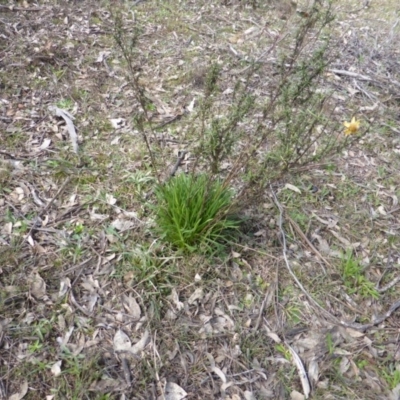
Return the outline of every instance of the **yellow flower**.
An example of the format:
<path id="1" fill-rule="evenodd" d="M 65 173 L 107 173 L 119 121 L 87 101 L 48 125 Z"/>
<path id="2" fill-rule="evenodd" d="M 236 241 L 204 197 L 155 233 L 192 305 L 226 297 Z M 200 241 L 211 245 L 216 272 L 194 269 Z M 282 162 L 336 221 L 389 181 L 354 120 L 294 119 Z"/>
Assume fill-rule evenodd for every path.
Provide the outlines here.
<path id="1" fill-rule="evenodd" d="M 345 135 L 349 135 L 354 134 L 359 130 L 360 125 L 360 121 L 355 119 L 355 117 L 353 117 L 351 121 L 352 122 L 344 122 L 344 125 L 346 128 L 344 132 Z"/>

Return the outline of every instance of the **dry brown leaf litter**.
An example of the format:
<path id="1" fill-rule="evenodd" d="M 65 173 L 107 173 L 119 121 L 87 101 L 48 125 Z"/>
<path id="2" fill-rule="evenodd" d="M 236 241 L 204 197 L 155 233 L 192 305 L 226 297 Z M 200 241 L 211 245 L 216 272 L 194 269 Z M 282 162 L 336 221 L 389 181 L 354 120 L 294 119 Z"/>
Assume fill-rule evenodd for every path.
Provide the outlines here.
<path id="1" fill-rule="evenodd" d="M 398 330 L 395 314 L 361 335 L 331 326 L 315 314 L 314 306 L 294 287 L 280 298 L 271 298 L 260 312 L 265 294 L 257 283 L 256 276 L 285 290 L 288 279 L 273 259 L 245 251 L 228 264 L 214 266 L 217 271 L 194 264 L 200 280 L 189 274 L 184 285 L 172 286 L 173 298 L 157 298 L 157 309 L 149 300 L 148 292 L 157 288 L 143 288 L 135 275 L 127 272 L 122 281 L 114 278 L 117 265 L 123 261 L 123 251 L 114 246 L 127 238 L 105 230 L 105 221 L 121 235 L 130 233 L 145 223 L 145 215 L 133 199 L 126 211 L 120 202 L 131 194 L 118 193 L 121 184 L 113 170 L 135 171 L 144 167 L 139 138 L 129 119 L 136 106 L 125 86 L 122 67 L 108 36 L 112 25 L 108 9 L 95 3 L 55 5 L 44 1 L 36 7 L 19 6 L 2 14 L 4 36 L 8 39 L 1 56 L 1 69 L 9 75 L 1 96 L 3 150 L 1 184 L 8 187 L 1 200 L 4 221 L 1 231 L 2 302 L 3 306 L 1 382 L 8 397 L 42 398 L 59 384 L 47 376 L 48 387 L 31 375 L 29 385 L 15 373 L 24 363 L 42 362 L 52 366 L 51 375 L 58 376 L 58 345 L 67 347 L 72 354 L 99 361 L 95 368 L 108 372 L 89 385 L 93 392 L 125 393 L 132 398 L 285 398 L 285 376 L 293 364 L 276 350 L 274 337 L 286 337 L 305 365 L 316 396 L 339 399 L 341 388 L 330 375 L 339 359 L 339 370 L 348 389 L 347 398 L 372 398 L 389 398 L 387 383 L 377 373 L 379 363 L 384 357 L 398 361 L 396 341 Z M 178 10 L 182 20 L 156 13 L 161 5 L 150 2 L 137 5 L 137 12 L 144 21 L 142 55 L 151 62 L 143 67 L 150 97 L 155 105 L 152 119 L 170 133 L 170 122 L 201 93 L 201 76 L 195 63 L 206 64 L 215 55 L 232 63 L 262 56 L 257 40 L 263 35 L 274 38 L 280 27 L 264 27 L 268 16 L 258 13 L 248 16 L 250 9 L 214 4 L 188 3 L 186 9 Z M 375 173 L 379 165 L 385 165 L 389 174 L 395 175 L 397 170 L 390 162 L 399 145 L 397 136 L 382 140 L 375 131 L 365 139 L 368 149 L 352 149 L 341 160 L 339 176 L 309 175 L 318 188 L 328 188 L 331 204 L 324 210 L 305 204 L 305 212 L 325 220 L 325 213 L 333 215 L 334 227 L 315 219 L 303 232 L 325 257 L 334 257 L 336 249 L 352 247 L 361 253 L 376 282 L 387 269 L 397 272 L 397 246 L 388 246 L 387 232 L 398 233 L 396 180 L 389 184 Z M 396 86 L 397 54 L 389 39 L 396 34 L 394 19 L 380 45 L 371 46 L 373 31 L 364 25 L 362 13 L 340 23 L 345 51 L 326 79 L 337 89 L 338 113 L 345 113 L 349 103 L 366 118 L 377 108 L 381 117 L 399 118 Z M 339 284 L 326 264 L 331 296 L 320 296 L 326 309 L 347 321 L 384 314 L 396 299 L 393 292 L 376 303 L 341 296 Z M 71 98 L 82 152 L 97 163 L 98 167 L 72 157 L 68 135 L 63 122 L 53 119 L 46 106 Z M 294 229 L 290 257 L 300 259 L 297 271 L 304 281 L 321 273 L 318 256 Z M 275 212 L 262 218 L 253 242 L 281 261 L 276 230 Z M 359 219 L 349 218 L 340 210 L 342 183 L 349 180 L 361 185 L 366 197 L 352 211 Z M 54 350 L 32 353 L 32 325 L 52 318 L 53 328 L 44 333 L 44 344 Z M 124 358 L 115 353 L 113 345 L 117 332 L 125 332 L 137 357 Z M 300 398 L 301 384 L 295 373 L 290 380 L 291 398 Z M 265 78 L 257 80 L 259 94 L 267 93 L 269 65 L 265 63 Z M 371 365 L 362 368 L 353 360 L 362 353 Z M 91 231 L 78 239 L 73 237 L 82 223 Z M 332 338 L 334 353 L 325 347 L 328 333 Z M 271 10 L 271 24 L 283 23 Z M 9 245 L 24 242 L 15 255 Z M 147 370 L 146 385 L 137 385 Z M 307 330 L 290 334 L 302 324 Z M 126 125 L 112 126 L 121 117 Z M 13 215 L 12 221 L 6 221 L 6 210 Z M 345 15 L 350 6 L 343 3 L 342 10 Z M 77 244 L 83 254 L 73 254 Z M 178 83 L 183 71 L 189 76 Z M 161 303 L 162 316 L 155 315 Z M 115 155 L 127 155 L 120 161 Z M 236 73 L 243 68 L 236 63 Z M 26 223 L 29 231 L 20 229 Z"/>

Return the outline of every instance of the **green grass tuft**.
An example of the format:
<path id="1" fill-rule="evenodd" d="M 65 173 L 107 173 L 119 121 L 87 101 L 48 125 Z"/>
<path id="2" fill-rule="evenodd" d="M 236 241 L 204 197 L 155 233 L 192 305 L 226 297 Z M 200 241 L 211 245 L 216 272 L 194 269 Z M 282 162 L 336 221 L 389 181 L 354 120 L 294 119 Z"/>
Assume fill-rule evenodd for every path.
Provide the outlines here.
<path id="1" fill-rule="evenodd" d="M 202 174 L 197 176 L 181 174 L 168 181 L 165 185 L 160 185 L 156 191 L 158 202 L 156 209 L 156 219 L 158 230 L 165 240 L 180 249 L 194 251 L 204 245 L 208 248 L 214 247 L 229 238 L 230 233 L 239 228 L 239 220 L 233 217 L 231 213 L 233 202 L 233 192 L 217 180 L 211 181 L 208 175 Z"/>

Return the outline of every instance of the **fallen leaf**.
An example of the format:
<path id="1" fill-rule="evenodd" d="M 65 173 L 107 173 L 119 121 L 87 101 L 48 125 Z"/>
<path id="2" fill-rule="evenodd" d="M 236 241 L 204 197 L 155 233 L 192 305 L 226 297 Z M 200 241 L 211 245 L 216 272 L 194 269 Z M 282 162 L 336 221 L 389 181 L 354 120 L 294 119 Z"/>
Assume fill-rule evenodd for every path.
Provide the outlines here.
<path id="1" fill-rule="evenodd" d="M 309 378 L 314 384 L 318 382 L 319 376 L 319 366 L 316 360 L 311 360 L 308 366 L 308 376 Z"/>
<path id="2" fill-rule="evenodd" d="M 39 146 L 38 150 L 43 150 L 47 149 L 50 145 L 51 143 L 51 139 L 45 139 L 41 145 Z"/>
<path id="3" fill-rule="evenodd" d="M 30 290 L 31 294 L 36 298 L 38 299 L 42 299 L 46 294 L 46 284 L 45 282 L 38 273 L 34 273 L 31 275 Z"/>
<path id="4" fill-rule="evenodd" d="M 167 382 L 165 390 L 165 400 L 179 400 L 184 399 L 187 395 L 186 391 L 180 387 L 180 386 L 173 382 Z"/>
<path id="5" fill-rule="evenodd" d="M 23 381 L 23 382 L 20 386 L 20 392 L 14 394 L 9 397 L 9 400 L 19 400 L 23 398 L 26 394 L 28 391 L 28 381 Z"/>
<path id="6" fill-rule="evenodd" d="M 55 376 L 57 377 L 58 376 L 61 374 L 61 370 L 62 360 L 58 360 L 51 368 L 51 373 Z"/>
<path id="7" fill-rule="evenodd" d="M 348 358 L 347 357 L 343 357 L 340 362 L 339 367 L 339 371 L 343 374 L 348 371 L 348 370 L 350 367 L 350 362 Z"/>
<path id="8" fill-rule="evenodd" d="M 297 187 L 291 184 L 287 183 L 288 184 L 285 184 L 284 188 L 288 189 L 297 193 L 301 194 L 301 190 Z"/>
<path id="9" fill-rule="evenodd" d="M 293 400 L 304 400 L 306 397 L 302 394 L 300 393 L 295 390 L 293 390 L 290 394 L 290 399 Z"/>
<path id="10" fill-rule="evenodd" d="M 140 307 L 135 298 L 130 295 L 130 296 L 123 295 L 122 298 L 123 306 L 132 317 L 135 320 L 139 320 L 141 315 L 141 311 Z"/>
<path id="11" fill-rule="evenodd" d="M 244 393 L 245 400 L 255 400 L 257 399 L 255 395 L 251 392 L 247 390 Z"/>
<path id="12" fill-rule="evenodd" d="M 183 303 L 179 301 L 179 296 L 175 288 L 173 288 L 169 297 L 175 305 L 178 311 L 184 308 L 184 304 Z"/>
<path id="13" fill-rule="evenodd" d="M 297 368 L 299 377 L 301 382 L 304 394 L 303 398 L 308 399 L 311 389 L 307 374 L 300 358 L 293 348 L 288 344 L 286 342 L 286 345 L 288 348 L 292 356 L 292 358 Z"/>
<path id="14" fill-rule="evenodd" d="M 129 229 L 135 225 L 136 224 L 132 221 L 128 221 L 123 219 L 120 219 L 118 218 L 111 223 L 111 226 L 115 228 L 118 231 L 125 231 Z"/>
<path id="15" fill-rule="evenodd" d="M 127 334 L 120 330 L 118 330 L 115 335 L 113 341 L 114 349 L 116 352 L 121 351 L 130 351 L 132 346 L 129 338 Z"/>
<path id="16" fill-rule="evenodd" d="M 58 295 L 58 297 L 62 297 L 66 294 L 68 290 L 71 286 L 71 283 L 69 278 L 67 277 L 65 278 L 63 278 L 60 282 L 60 287 Z"/>
<path id="17" fill-rule="evenodd" d="M 149 333 L 146 329 L 141 339 L 134 345 L 132 346 L 130 350 L 132 354 L 136 354 L 143 350 L 147 344 L 148 343 Z"/>
<path id="18" fill-rule="evenodd" d="M 71 143 L 72 143 L 73 151 L 78 154 L 78 145 L 77 136 L 76 132 L 75 127 L 72 121 L 75 118 L 66 110 L 61 109 L 55 106 L 49 106 L 49 110 L 55 114 L 57 116 L 63 118 L 66 124 L 67 130 L 69 134 Z"/>
<path id="19" fill-rule="evenodd" d="M 118 129 L 124 126 L 125 122 L 126 121 L 122 118 L 117 118 L 115 119 L 110 119 L 111 124 L 114 129 Z"/>
<path id="20" fill-rule="evenodd" d="M 201 288 L 197 288 L 194 292 L 189 298 L 188 300 L 188 304 L 191 305 L 195 303 L 198 300 L 203 298 L 203 288 L 199 287 Z"/>
<path id="21" fill-rule="evenodd" d="M 95 59 L 95 63 L 101 63 L 112 53 L 109 51 L 100 51 L 100 52 L 96 60 Z"/>
<path id="22" fill-rule="evenodd" d="M 110 194 L 106 194 L 106 203 L 110 205 L 115 205 L 117 201 L 117 200 L 114 196 Z"/>

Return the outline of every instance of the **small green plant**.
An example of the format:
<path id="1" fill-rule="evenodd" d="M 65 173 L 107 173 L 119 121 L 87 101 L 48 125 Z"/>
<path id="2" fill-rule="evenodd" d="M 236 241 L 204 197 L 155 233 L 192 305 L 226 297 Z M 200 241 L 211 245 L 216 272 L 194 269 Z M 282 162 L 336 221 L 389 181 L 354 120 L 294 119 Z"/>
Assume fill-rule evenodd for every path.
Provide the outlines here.
<path id="1" fill-rule="evenodd" d="M 332 335 L 329 331 L 328 334 L 326 336 L 326 343 L 329 355 L 333 355 L 335 349 L 335 345 L 333 341 Z"/>
<path id="2" fill-rule="evenodd" d="M 68 110 L 70 110 L 72 109 L 74 104 L 72 100 L 70 99 L 61 99 L 56 103 L 57 107 Z"/>
<path id="3" fill-rule="evenodd" d="M 198 175 L 190 175 L 180 174 L 163 185 L 159 185 L 156 191 L 158 203 L 156 209 L 156 221 L 159 230 L 164 239 L 178 248 L 191 251 L 202 245 L 209 247 L 220 243 L 228 238 L 229 231 L 239 228 L 239 220 L 233 218 L 230 212 L 233 205 L 232 192 L 218 180 L 211 181 L 208 175 L 204 174 Z"/>
<path id="4" fill-rule="evenodd" d="M 392 364 L 387 368 L 382 368 L 382 375 L 387 382 L 390 388 L 393 389 L 399 385 L 400 383 L 400 367 L 399 365 L 395 366 Z"/>
<path id="5" fill-rule="evenodd" d="M 379 299 L 379 292 L 375 289 L 374 284 L 365 277 L 363 273 L 363 269 L 359 261 L 353 255 L 352 251 L 348 251 L 342 260 L 341 266 L 342 274 L 345 286 L 349 289 L 351 294 L 356 293 L 363 297 L 372 297 L 375 299 Z"/>
<path id="6" fill-rule="evenodd" d="M 135 282 L 141 282 L 146 288 L 147 294 L 152 293 L 154 298 L 154 293 L 164 293 L 170 289 L 170 278 L 175 272 L 175 264 L 170 262 L 170 258 L 165 258 L 161 259 L 156 256 L 155 249 L 148 249 L 142 246 L 137 246 L 132 249 L 122 252 L 122 257 L 121 264 L 116 273 L 116 275 L 125 273 L 130 270 L 134 270 L 134 278 Z"/>
<path id="7" fill-rule="evenodd" d="M 280 343 L 279 343 L 275 345 L 275 349 L 280 353 L 281 353 L 286 360 L 291 361 L 291 354 L 290 352 L 284 344 Z"/>

